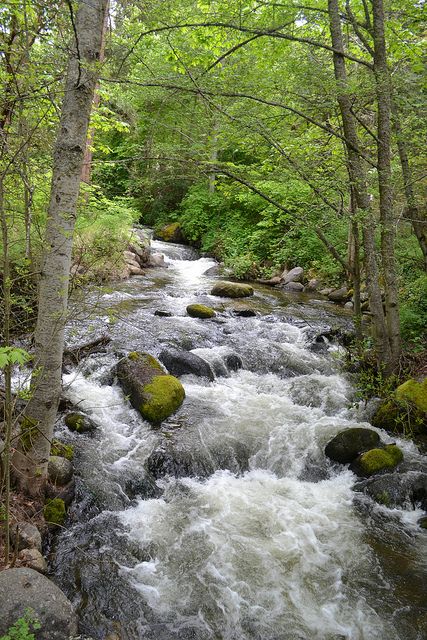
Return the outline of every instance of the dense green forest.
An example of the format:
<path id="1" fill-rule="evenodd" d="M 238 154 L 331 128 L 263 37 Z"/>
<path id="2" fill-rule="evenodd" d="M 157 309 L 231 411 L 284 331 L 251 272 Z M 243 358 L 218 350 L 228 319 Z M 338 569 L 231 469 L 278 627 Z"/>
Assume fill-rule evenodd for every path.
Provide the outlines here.
<path id="1" fill-rule="evenodd" d="M 43 493 L 59 398 L 69 293 L 121 279 L 134 226 L 152 227 L 161 239 L 172 229 L 180 241 L 219 261 L 231 280 L 267 281 L 299 266 L 318 289 L 345 289 L 345 300 L 350 301 L 356 328 L 351 358 L 367 362 L 363 372 L 364 393 L 377 393 L 390 376 L 395 387 L 403 372 L 425 375 L 427 311 L 427 165 L 425 147 L 427 132 L 426 3 L 422 0 L 240 0 L 232 3 L 221 0 L 59 0 L 3 0 L 0 5 L 0 261 L 1 303 L 0 356 L 4 449 L 1 490 L 7 492 L 4 520 L 8 528 L 12 456 L 16 485 L 37 499 Z M 27 392 L 20 445 L 13 447 L 14 405 L 12 374 L 31 360 L 32 386 Z M 5 558 L 9 557 L 9 535 L 5 537 Z"/>

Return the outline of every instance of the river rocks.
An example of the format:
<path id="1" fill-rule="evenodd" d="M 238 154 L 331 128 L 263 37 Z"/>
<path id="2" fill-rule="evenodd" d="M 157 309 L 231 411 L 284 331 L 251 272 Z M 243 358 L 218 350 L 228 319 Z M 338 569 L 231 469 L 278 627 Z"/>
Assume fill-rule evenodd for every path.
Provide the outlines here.
<path id="1" fill-rule="evenodd" d="M 159 309 L 154 312 L 155 317 L 156 316 L 161 317 L 172 317 L 173 315 L 173 313 L 165 310 Z"/>
<path id="2" fill-rule="evenodd" d="M 30 610 L 34 617 L 39 623 L 41 627 L 40 633 L 36 633 L 36 637 L 41 640 L 67 640 L 77 633 L 77 619 L 71 603 L 60 589 L 51 581 L 33 569 L 25 567 L 8 569 L 0 573 L 0 593 L 2 594 L 0 602 L 0 634 L 4 634 L 21 618 Z"/>
<path id="3" fill-rule="evenodd" d="M 281 279 L 284 285 L 287 285 L 292 282 L 296 282 L 301 283 L 303 279 L 304 275 L 304 269 L 301 267 L 296 267 L 288 271 L 284 271 L 282 274 Z"/>
<path id="4" fill-rule="evenodd" d="M 152 252 L 147 263 L 148 268 L 149 267 L 159 267 L 168 268 L 164 255 L 158 252 Z"/>
<path id="5" fill-rule="evenodd" d="M 190 352 L 176 349 L 169 349 L 161 352 L 158 359 L 163 363 L 170 373 L 176 376 L 179 376 L 187 374 L 192 374 L 199 377 L 205 377 L 212 381 L 214 377 L 213 373 L 208 363 L 200 357 Z"/>
<path id="6" fill-rule="evenodd" d="M 395 468 L 403 459 L 403 453 L 399 447 L 394 444 L 384 446 L 383 448 L 374 448 L 361 454 L 353 463 L 351 468 L 357 475 L 364 476 L 370 476 L 384 471 L 388 471 Z"/>
<path id="7" fill-rule="evenodd" d="M 321 283 L 322 282 L 318 279 L 312 278 L 314 279 L 309 280 L 307 284 L 305 286 L 305 291 L 308 292 L 313 292 L 317 291 Z"/>
<path id="8" fill-rule="evenodd" d="M 28 522 L 19 522 L 18 524 L 11 527 L 10 536 L 11 541 L 14 548 L 18 545 L 18 550 L 29 549 L 35 549 L 41 552 L 42 545 L 42 541 L 40 532 L 36 526 Z"/>
<path id="9" fill-rule="evenodd" d="M 275 286 L 281 284 L 282 278 L 281 280 L 281 276 L 273 276 L 272 278 L 266 279 L 257 279 L 256 282 L 267 286 Z"/>
<path id="10" fill-rule="evenodd" d="M 296 292 L 303 292 L 304 288 L 303 284 L 299 282 L 295 282 L 291 281 L 283 285 L 283 290 L 287 291 Z"/>
<path id="11" fill-rule="evenodd" d="M 416 471 L 411 471 L 406 473 L 385 473 L 381 475 L 370 477 L 368 479 L 359 481 L 355 486 L 355 490 L 362 491 L 377 502 L 389 508 L 409 508 L 413 509 L 421 506 L 422 510 L 427 510 L 427 473 Z"/>
<path id="12" fill-rule="evenodd" d="M 249 317 L 256 317 L 257 315 L 256 311 L 250 308 L 235 308 L 237 309 L 232 309 L 232 312 L 235 316 L 248 318 Z"/>
<path id="13" fill-rule="evenodd" d="M 71 462 L 64 457 L 56 456 L 50 456 L 48 464 L 48 477 L 51 482 L 58 485 L 64 485 L 68 483 L 71 479 L 73 475 L 73 467 Z"/>
<path id="14" fill-rule="evenodd" d="M 41 553 L 37 549 L 31 548 L 21 550 L 18 555 L 18 559 L 21 564 L 38 572 L 44 574 L 47 572 L 47 563 L 45 559 Z"/>
<path id="15" fill-rule="evenodd" d="M 139 411 L 144 418 L 154 425 L 158 425 L 177 410 L 181 405 L 185 396 L 184 388 L 178 379 L 171 375 L 167 375 L 157 360 L 147 353 L 133 352 L 126 357 L 120 360 L 117 366 L 117 377 L 125 393 L 129 396 L 132 406 Z"/>
<path id="16" fill-rule="evenodd" d="M 245 297 L 252 296 L 254 292 L 253 287 L 247 284 L 224 281 L 222 281 L 215 284 L 211 291 L 211 295 L 224 297 L 235 298 Z"/>
<path id="17" fill-rule="evenodd" d="M 218 264 L 209 268 L 205 271 L 203 275 L 208 276 L 216 276 L 220 274 L 221 270 L 220 265 Z"/>
<path id="18" fill-rule="evenodd" d="M 184 238 L 179 222 L 175 222 L 164 226 L 156 232 L 156 238 L 165 242 L 178 243 L 184 243 Z"/>
<path id="19" fill-rule="evenodd" d="M 421 383 L 413 379 L 408 380 L 402 384 L 397 388 L 395 393 L 396 399 L 400 402 L 410 402 L 421 412 L 427 413 L 427 377 Z"/>
<path id="20" fill-rule="evenodd" d="M 71 412 L 66 415 L 64 419 L 65 425 L 71 430 L 79 433 L 83 433 L 90 432 L 96 429 L 95 423 L 89 418 L 85 414 L 77 412 Z"/>
<path id="21" fill-rule="evenodd" d="M 186 312 L 187 310 L 188 315 L 194 318 L 206 319 L 215 317 L 216 315 L 215 311 L 210 307 L 200 304 L 191 304 L 186 307 Z"/>
<path id="22" fill-rule="evenodd" d="M 382 402 L 372 418 L 372 424 L 378 428 L 382 428 L 391 432 L 403 433 L 405 435 L 418 435 L 427 432 L 427 377 L 422 383 L 412 379 L 408 380 L 396 389 L 394 396 Z"/>
<path id="23" fill-rule="evenodd" d="M 327 296 L 330 301 L 340 304 L 347 302 L 351 294 L 349 294 L 347 287 L 341 287 L 341 288 L 333 290 Z"/>
<path id="24" fill-rule="evenodd" d="M 363 427 L 354 427 L 339 432 L 327 445 L 325 449 L 326 456 L 332 460 L 343 464 L 353 462 L 361 453 L 378 446 L 380 442 L 380 438 L 377 432 Z"/>

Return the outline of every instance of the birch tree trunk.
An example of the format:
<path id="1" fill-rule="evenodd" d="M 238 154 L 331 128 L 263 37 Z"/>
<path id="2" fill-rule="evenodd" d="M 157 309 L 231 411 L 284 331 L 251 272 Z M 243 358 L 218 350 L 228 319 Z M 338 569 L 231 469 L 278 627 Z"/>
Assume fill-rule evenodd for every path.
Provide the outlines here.
<path id="1" fill-rule="evenodd" d="M 99 62 L 107 0 L 79 1 L 75 23 L 72 15 L 75 40 L 69 58 L 64 99 L 62 105 L 60 123 L 54 150 L 52 183 L 45 239 L 45 253 L 40 282 L 37 323 L 35 333 L 35 372 L 32 379 L 32 394 L 23 423 L 19 451 L 15 454 L 14 464 L 19 485 L 28 494 L 41 495 L 46 481 L 48 459 L 61 387 L 61 374 L 73 234 L 90 115 L 99 69 Z"/>

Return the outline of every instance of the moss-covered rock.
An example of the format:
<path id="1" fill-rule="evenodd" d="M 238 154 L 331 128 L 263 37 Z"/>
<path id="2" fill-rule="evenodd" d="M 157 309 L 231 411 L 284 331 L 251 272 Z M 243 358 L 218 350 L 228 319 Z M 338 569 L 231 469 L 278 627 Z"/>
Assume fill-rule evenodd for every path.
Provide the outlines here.
<path id="1" fill-rule="evenodd" d="M 332 460 L 343 464 L 352 462 L 363 452 L 376 447 L 380 444 L 380 438 L 377 432 L 363 427 L 355 427 L 341 431 L 325 446 L 325 455 Z"/>
<path id="2" fill-rule="evenodd" d="M 185 391 L 180 381 L 172 375 L 167 375 L 159 362 L 150 354 L 138 352 L 133 352 L 117 363 L 117 374 L 119 382 L 134 408 L 138 410 L 144 418 L 154 425 L 158 425 L 177 410 L 181 405 L 185 397 Z"/>
<path id="3" fill-rule="evenodd" d="M 413 379 L 408 380 L 397 388 L 395 394 L 397 400 L 401 402 L 405 401 L 410 402 L 417 407 L 418 410 L 427 414 L 427 377 L 421 383 Z"/>
<path id="4" fill-rule="evenodd" d="M 179 223 L 177 222 L 166 225 L 156 232 L 156 237 L 161 240 L 165 242 L 180 243 L 184 242 L 183 234 Z"/>
<path id="5" fill-rule="evenodd" d="M 391 444 L 392 445 L 387 445 L 383 448 L 375 448 L 363 453 L 357 458 L 351 468 L 359 475 L 364 476 L 370 476 L 384 471 L 388 471 L 396 467 L 403 459 L 403 453 L 397 445 Z"/>
<path id="6" fill-rule="evenodd" d="M 48 499 L 44 506 L 43 511 L 44 517 L 47 523 L 53 525 L 63 525 L 66 517 L 66 510 L 64 501 L 60 498 L 56 498 L 52 499 Z"/>
<path id="7" fill-rule="evenodd" d="M 212 308 L 201 304 L 192 304 L 187 306 L 186 310 L 189 316 L 196 318 L 205 319 L 215 317 L 216 313 Z"/>
<path id="8" fill-rule="evenodd" d="M 427 529 L 427 516 L 422 516 L 418 521 L 419 526 L 424 529 Z"/>
<path id="9" fill-rule="evenodd" d="M 52 456 L 57 456 L 62 457 L 72 462 L 74 455 L 74 448 L 71 444 L 66 444 L 58 440 L 54 439 L 51 446 L 51 452 L 50 452 Z"/>
<path id="10" fill-rule="evenodd" d="M 51 455 L 48 462 L 48 477 L 51 482 L 55 484 L 62 485 L 69 483 L 72 478 L 73 474 L 73 467 L 70 461 L 63 457 Z"/>
<path id="11" fill-rule="evenodd" d="M 77 412 L 72 412 L 65 415 L 64 421 L 67 427 L 71 430 L 79 433 L 83 433 L 92 431 L 96 429 L 96 425 L 85 415 L 81 413 Z"/>
<path id="12" fill-rule="evenodd" d="M 211 291 L 211 295 L 225 297 L 234 298 L 238 298 L 252 296 L 254 292 L 253 287 L 247 284 L 224 281 L 216 283 L 213 287 Z"/>

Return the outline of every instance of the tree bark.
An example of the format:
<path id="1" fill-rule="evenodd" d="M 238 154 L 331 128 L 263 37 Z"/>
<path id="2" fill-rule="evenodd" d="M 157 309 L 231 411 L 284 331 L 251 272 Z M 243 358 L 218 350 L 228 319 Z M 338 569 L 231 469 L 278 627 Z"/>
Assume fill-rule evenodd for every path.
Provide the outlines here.
<path id="1" fill-rule="evenodd" d="M 393 211 L 393 197 L 391 159 L 391 85 L 387 59 L 385 32 L 385 16 L 383 0 L 372 0 L 373 12 L 374 70 L 376 85 L 377 109 L 377 135 L 378 139 L 377 148 L 377 158 L 379 193 L 379 208 L 381 228 L 381 248 L 385 296 L 386 315 L 391 353 L 391 360 L 389 364 L 392 371 L 398 366 L 401 352 L 400 326 L 397 270 L 395 254 L 396 222 Z"/>
<path id="2" fill-rule="evenodd" d="M 20 448 L 14 459 L 18 482 L 23 490 L 32 495 L 39 495 L 43 492 L 47 474 L 47 466 L 54 425 L 61 389 L 61 373 L 67 305 L 72 243 L 82 169 L 90 115 L 98 75 L 102 36 L 107 0 L 93 0 L 86 2 L 82 0 L 79 4 L 75 22 L 71 12 L 75 40 L 69 59 L 64 99 L 62 105 L 60 123 L 54 150 L 52 182 L 45 241 L 45 253 L 40 282 L 37 325 L 35 332 L 35 372 L 32 379 L 32 396 L 26 411 Z"/>
<path id="3" fill-rule="evenodd" d="M 341 115 L 348 158 L 348 169 L 357 208 L 362 215 L 362 234 L 365 258 L 366 281 L 370 307 L 373 323 L 375 344 L 378 364 L 387 366 L 391 359 L 391 351 L 389 342 L 387 325 L 382 303 L 381 291 L 379 283 L 379 273 L 375 243 L 375 222 L 367 186 L 366 170 L 362 158 L 355 150 L 361 147 L 357 131 L 356 122 L 351 108 L 352 104 L 347 75 L 344 53 L 344 44 L 341 25 L 339 8 L 337 0 L 328 0 L 328 9 L 332 44 L 334 51 L 333 55 L 334 71 L 337 84 L 337 100 Z"/>

